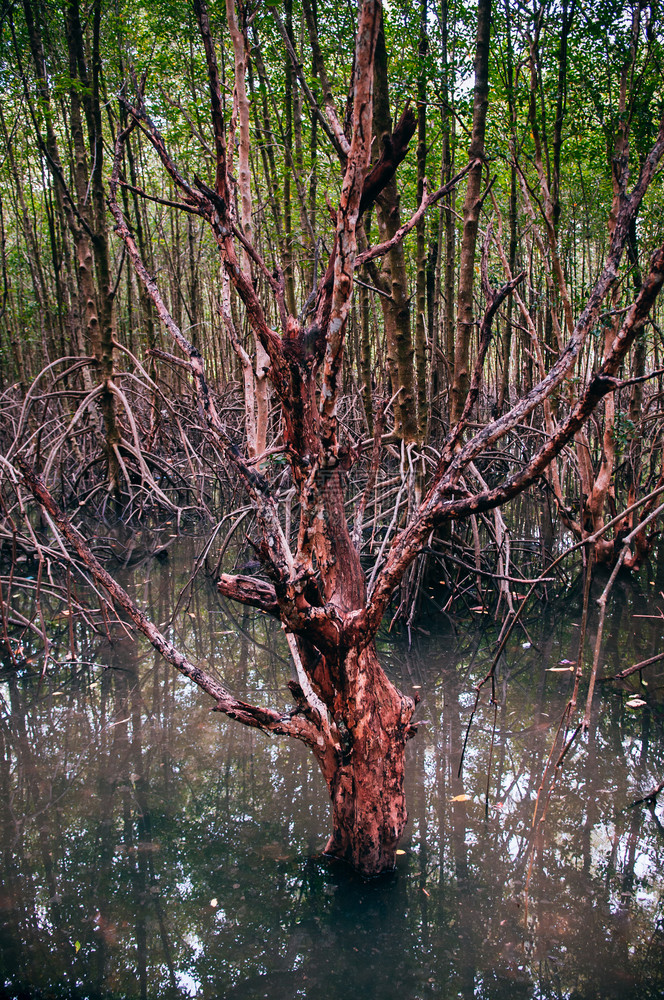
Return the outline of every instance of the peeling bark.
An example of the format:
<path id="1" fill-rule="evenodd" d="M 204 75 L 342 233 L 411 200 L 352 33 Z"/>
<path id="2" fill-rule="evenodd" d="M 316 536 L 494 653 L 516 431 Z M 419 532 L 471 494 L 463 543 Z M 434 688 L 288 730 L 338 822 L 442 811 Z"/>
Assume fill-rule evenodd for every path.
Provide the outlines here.
<path id="1" fill-rule="evenodd" d="M 320 766 L 328 787 L 333 813 L 333 831 L 325 849 L 326 854 L 345 861 L 362 874 L 371 875 L 395 868 L 397 848 L 407 820 L 404 787 L 404 754 L 406 741 L 416 733 L 410 721 L 415 707 L 413 699 L 401 695 L 388 680 L 379 664 L 375 647 L 372 643 L 359 651 L 353 648 L 347 655 L 344 670 L 345 675 L 354 680 L 355 689 L 344 712 L 337 715 L 335 721 L 340 740 L 340 759 L 321 758 Z"/>

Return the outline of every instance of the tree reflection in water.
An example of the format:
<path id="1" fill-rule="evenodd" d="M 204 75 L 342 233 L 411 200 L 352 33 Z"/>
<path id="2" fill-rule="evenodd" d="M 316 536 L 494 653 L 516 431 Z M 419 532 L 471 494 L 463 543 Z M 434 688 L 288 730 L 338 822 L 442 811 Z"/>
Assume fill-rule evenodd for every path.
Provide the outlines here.
<path id="1" fill-rule="evenodd" d="M 525 650 L 516 639 L 500 671 L 497 710 L 484 705 L 471 730 L 461 778 L 459 756 L 472 702 L 472 683 L 480 677 L 491 654 L 491 635 L 468 629 L 422 635 L 414 649 L 385 639 L 383 654 L 400 686 L 422 685 L 420 717 L 427 722 L 410 746 L 408 840 L 396 874 L 369 884 L 318 857 L 328 826 L 325 786 L 304 749 L 234 725 L 209 712 L 207 702 L 154 655 L 122 636 L 112 646 L 77 626 L 77 659 L 38 683 L 38 674 L 3 672 L 0 735 L 0 829 L 2 860 L 0 899 L 0 992 L 9 997 L 119 997 L 336 998 L 512 997 L 659 998 L 664 988 L 662 833 L 656 810 L 624 808 L 664 777 L 662 719 L 652 674 L 649 708 L 630 713 L 620 692 L 608 688 L 596 696 L 589 734 L 566 761 L 539 837 L 532 841 L 534 798 L 571 683 L 571 674 L 550 670 L 575 652 L 574 597 L 532 633 L 537 645 Z M 221 671 L 237 693 L 264 691 L 265 700 L 277 705 L 286 655 L 281 636 L 260 618 L 236 618 L 201 584 L 179 621 L 179 640 L 193 658 Z M 607 673 L 659 650 L 657 622 L 640 622 L 637 640 L 633 635 L 634 593 L 618 593 L 604 658 Z M 141 570 L 142 594 L 160 622 L 166 620 L 181 578 L 173 560 Z M 532 849 L 535 853 L 526 925 L 523 893 Z M 63 649 L 71 639 L 63 626 Z"/>

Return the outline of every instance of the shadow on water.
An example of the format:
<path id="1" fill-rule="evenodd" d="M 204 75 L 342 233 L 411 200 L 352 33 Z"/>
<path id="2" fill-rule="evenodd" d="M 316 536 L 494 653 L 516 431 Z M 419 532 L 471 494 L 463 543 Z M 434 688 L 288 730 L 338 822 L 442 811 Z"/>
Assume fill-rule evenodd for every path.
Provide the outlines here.
<path id="1" fill-rule="evenodd" d="M 573 678 L 564 661 L 577 656 L 579 601 L 574 593 L 513 640 L 498 677 L 497 708 L 482 705 L 471 731 L 460 777 L 460 752 L 477 682 L 490 660 L 494 633 L 467 625 L 455 635 L 431 622 L 412 650 L 396 640 L 383 640 L 382 659 L 402 688 L 420 687 L 422 729 L 409 748 L 408 787 L 410 821 L 396 873 L 369 883 L 319 856 L 327 834 L 328 809 L 322 780 L 304 748 L 243 729 L 209 712 L 209 703 L 149 650 L 122 636 L 112 646 L 77 624 L 75 631 L 76 659 L 39 682 L 28 670 L 2 674 L 0 717 L 0 992 L 7 997 L 46 998 L 358 998 L 599 998 L 660 998 L 664 989 L 664 935 L 661 808 L 627 807 L 664 777 L 661 698 L 653 672 L 644 709 L 627 710 L 624 694 L 609 686 L 597 693 L 588 736 L 565 763 L 539 837 L 531 831 L 535 798 Z M 285 706 L 282 678 L 288 662 L 281 635 L 258 617 L 232 615 L 202 582 L 180 614 L 173 633 L 191 657 L 222 673 L 235 691 Z M 606 673 L 660 650 L 661 622 L 634 614 L 655 614 L 656 602 L 626 584 L 617 590 L 604 652 Z M 165 622 L 192 559 L 185 546 L 173 546 L 170 558 L 141 566 L 133 585 L 159 622 Z M 533 862 L 525 920 L 524 891 L 532 852 Z M 71 630 L 61 624 L 63 647 L 71 643 Z"/>

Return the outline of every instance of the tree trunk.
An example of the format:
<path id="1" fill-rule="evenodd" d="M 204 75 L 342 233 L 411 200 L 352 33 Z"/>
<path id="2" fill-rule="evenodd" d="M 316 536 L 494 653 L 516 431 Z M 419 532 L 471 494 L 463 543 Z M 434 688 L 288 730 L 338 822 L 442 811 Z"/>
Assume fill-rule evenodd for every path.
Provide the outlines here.
<path id="1" fill-rule="evenodd" d="M 505 0 L 507 51 L 505 71 L 505 82 L 510 122 L 510 186 L 509 209 L 509 265 L 513 276 L 516 272 L 517 238 L 517 177 L 516 164 L 517 136 L 517 124 L 514 85 L 514 63 L 510 25 L 509 0 Z M 512 341 L 513 301 L 510 297 L 507 307 L 507 316 L 503 327 L 502 344 L 502 355 L 503 365 L 497 399 L 497 410 L 499 414 L 503 412 L 506 399 L 509 406 L 510 388 L 510 369 Z"/>
<path id="2" fill-rule="evenodd" d="M 287 309 L 291 315 L 295 315 L 297 311 L 296 305 L 293 242 L 291 186 L 291 170 L 287 168 L 284 172 L 283 189 L 284 221 L 284 230 L 286 254 L 283 260 L 283 267 L 285 279 L 285 289 Z M 285 150 L 287 161 L 292 163 L 293 117 L 293 87 L 296 83 L 294 70 L 289 55 L 285 54 L 285 95 L 284 99 L 285 137 Z M 292 0 L 286 0 L 285 7 L 286 24 L 288 33 L 292 42 Z"/>
<path id="3" fill-rule="evenodd" d="M 329 751 L 319 759 L 332 804 L 332 832 L 325 849 L 325 854 L 346 861 L 362 875 L 375 875 L 394 869 L 397 848 L 407 820 L 404 789 L 405 744 L 413 732 L 408 725 L 414 709 L 414 700 L 401 695 L 387 678 L 379 663 L 375 646 L 372 642 L 362 650 L 352 649 L 345 656 L 344 673 L 354 681 L 335 720 L 340 735 L 341 751 Z"/>
<path id="4" fill-rule="evenodd" d="M 420 441 L 424 441 L 427 435 L 428 423 L 428 400 L 426 316 L 427 266 L 426 235 L 426 219 L 423 214 L 416 227 L 417 238 L 416 265 L 417 269 L 416 288 L 416 310 L 415 359 L 416 363 L 418 435 Z M 423 197 L 426 168 L 427 144 L 426 124 L 427 104 L 427 74 L 426 59 L 428 48 L 428 39 L 426 30 L 427 16 L 427 0 L 421 0 L 420 35 L 418 50 L 420 62 L 418 77 L 417 136 L 417 200 L 419 205 Z"/>
<path id="5" fill-rule="evenodd" d="M 383 274 L 389 295 L 380 295 L 386 339 L 388 368 L 392 384 L 391 392 L 394 397 L 395 433 L 408 443 L 418 440 L 417 407 L 417 391 L 414 367 L 414 348 L 411 331 L 410 301 L 403 244 L 399 243 L 387 254 Z M 388 86 L 388 60 L 381 16 L 381 22 L 376 51 L 374 109 L 374 130 L 377 137 L 389 136 L 392 128 Z M 381 242 L 392 238 L 401 225 L 400 198 L 395 178 L 391 177 L 378 200 L 377 220 Z"/>
<path id="6" fill-rule="evenodd" d="M 489 43 L 491 24 L 491 0 L 479 0 L 475 66 L 475 79 L 472 135 L 469 150 L 469 159 L 479 161 L 469 173 L 463 211 L 464 226 L 461 246 L 457 310 L 457 324 L 454 354 L 454 379 L 452 387 L 451 411 L 450 422 L 455 425 L 461 417 L 470 384 L 470 348 L 474 323 L 473 293 L 475 270 L 475 255 L 481 200 L 482 161 L 485 151 L 484 143 L 488 102 L 488 83 Z"/>

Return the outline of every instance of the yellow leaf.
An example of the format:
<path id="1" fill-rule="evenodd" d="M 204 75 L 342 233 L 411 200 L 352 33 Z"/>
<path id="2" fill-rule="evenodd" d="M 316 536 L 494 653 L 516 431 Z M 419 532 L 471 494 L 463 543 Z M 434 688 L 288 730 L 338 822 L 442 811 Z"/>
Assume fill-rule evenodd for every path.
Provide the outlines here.
<path id="1" fill-rule="evenodd" d="M 398 856 L 402 856 L 406 854 L 406 851 L 402 849 L 397 849 L 396 854 Z"/>
<path id="2" fill-rule="evenodd" d="M 453 797 L 451 801 L 454 802 L 463 802 L 468 801 L 472 798 L 469 795 L 464 793 Z"/>
<path id="3" fill-rule="evenodd" d="M 77 953 L 79 952 L 81 948 L 81 944 L 80 941 L 77 940 L 74 945 L 75 949 L 75 952 Z"/>
<path id="4" fill-rule="evenodd" d="M 210 901 L 210 905 L 212 908 L 216 908 L 218 906 L 218 902 L 217 898 L 212 898 Z"/>

